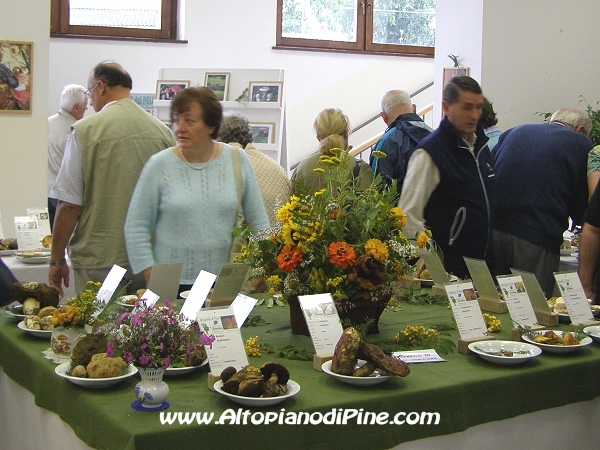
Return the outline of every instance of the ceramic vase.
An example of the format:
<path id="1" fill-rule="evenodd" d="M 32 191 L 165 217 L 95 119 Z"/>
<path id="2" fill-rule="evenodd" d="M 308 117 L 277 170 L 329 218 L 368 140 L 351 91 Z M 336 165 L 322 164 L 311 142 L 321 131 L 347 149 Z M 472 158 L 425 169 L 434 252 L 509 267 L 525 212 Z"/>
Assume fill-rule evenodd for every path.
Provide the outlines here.
<path id="1" fill-rule="evenodd" d="M 135 389 L 135 395 L 144 408 L 154 408 L 159 407 L 166 398 L 169 392 L 168 384 L 163 381 L 164 369 L 160 368 L 137 368 L 141 377 L 141 381 L 136 384 Z"/>

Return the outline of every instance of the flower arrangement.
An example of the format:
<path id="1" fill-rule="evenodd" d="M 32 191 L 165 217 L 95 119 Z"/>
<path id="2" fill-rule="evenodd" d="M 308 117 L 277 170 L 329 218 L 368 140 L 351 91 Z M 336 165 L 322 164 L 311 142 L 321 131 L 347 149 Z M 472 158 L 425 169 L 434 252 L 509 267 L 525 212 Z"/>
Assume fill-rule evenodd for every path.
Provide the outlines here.
<path id="1" fill-rule="evenodd" d="M 76 297 L 67 300 L 61 307 L 54 311 L 49 321 L 52 325 L 65 327 L 76 326 L 83 327 L 87 324 L 91 324 L 94 315 L 100 306 L 97 300 L 97 295 L 101 286 L 101 282 L 88 281 L 84 290 Z"/>
<path id="2" fill-rule="evenodd" d="M 396 206 L 396 188 L 394 184 L 388 189 L 377 188 L 380 177 L 375 178 L 373 186 L 361 191 L 357 188 L 352 180 L 341 179 L 345 171 L 341 165 L 347 163 L 337 156 L 344 150 L 332 149 L 333 155 L 322 155 L 319 162 L 321 166 L 315 170 L 323 173 L 328 188 L 312 193 L 300 186 L 301 193 L 292 196 L 277 212 L 277 223 L 270 229 L 251 236 L 245 229 L 249 242 L 243 247 L 238 261 L 252 265 L 254 278 L 263 277 L 271 295 L 281 294 L 288 299 L 292 296 L 325 293 L 331 293 L 338 309 L 352 308 L 356 302 L 378 301 L 385 297 L 389 298 L 392 292 L 392 283 L 410 272 L 412 267 L 409 261 L 418 258 L 417 250 L 402 232 L 406 222 L 405 214 Z M 428 237 L 423 232 L 416 242 L 425 247 Z"/>
<path id="3" fill-rule="evenodd" d="M 109 340 L 106 353 L 111 357 L 120 351 L 120 355 L 126 362 L 142 368 L 159 368 L 166 369 L 171 366 L 185 366 L 198 365 L 207 357 L 203 347 L 197 343 L 198 330 L 197 324 L 187 325 L 183 316 L 173 309 L 169 302 L 165 301 L 163 306 L 152 307 L 139 300 L 132 311 L 117 315 L 108 316 L 110 320 L 100 327 L 99 331 L 105 333 Z"/>

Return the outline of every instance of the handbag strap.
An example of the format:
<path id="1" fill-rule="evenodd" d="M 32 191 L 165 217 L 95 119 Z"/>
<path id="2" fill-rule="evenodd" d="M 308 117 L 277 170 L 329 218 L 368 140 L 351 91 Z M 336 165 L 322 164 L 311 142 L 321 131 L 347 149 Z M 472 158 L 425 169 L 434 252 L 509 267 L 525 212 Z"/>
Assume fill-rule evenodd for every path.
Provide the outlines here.
<path id="1" fill-rule="evenodd" d="M 234 171 L 235 175 L 237 191 L 238 200 L 237 215 L 241 215 L 242 192 L 243 190 L 241 170 L 240 156 L 239 152 L 240 148 L 231 145 Z"/>

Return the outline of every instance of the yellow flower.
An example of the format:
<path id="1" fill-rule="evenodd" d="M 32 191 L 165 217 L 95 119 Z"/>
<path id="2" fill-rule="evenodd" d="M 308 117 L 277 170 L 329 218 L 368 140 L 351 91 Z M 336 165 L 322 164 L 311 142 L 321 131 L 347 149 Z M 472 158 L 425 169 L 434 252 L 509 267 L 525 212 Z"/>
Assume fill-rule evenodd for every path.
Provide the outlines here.
<path id="1" fill-rule="evenodd" d="M 266 282 L 270 287 L 277 287 L 282 284 L 282 279 L 277 275 L 274 275 L 267 277 Z"/>
<path id="2" fill-rule="evenodd" d="M 428 240 L 428 236 L 427 236 L 426 232 L 420 232 L 417 238 L 417 246 L 420 248 L 426 248 Z"/>
<path id="3" fill-rule="evenodd" d="M 290 221 L 282 226 L 282 238 L 285 245 L 295 245 L 299 240 L 301 236 L 298 232 L 298 225 L 290 220 Z"/>
<path id="4" fill-rule="evenodd" d="M 337 165 L 331 157 L 327 155 L 321 155 L 319 158 L 319 164 L 324 165 L 334 166 Z"/>
<path id="5" fill-rule="evenodd" d="M 335 155 L 338 156 L 344 151 L 343 149 L 335 147 L 337 148 L 331 148 L 330 152 Z"/>
<path id="6" fill-rule="evenodd" d="M 322 189 L 320 190 L 315 192 L 314 195 L 316 197 L 320 196 L 321 195 L 325 194 L 326 190 L 327 189 Z M 322 168 L 321 170 L 323 170 Z"/>
<path id="7" fill-rule="evenodd" d="M 395 226 L 400 229 L 406 226 L 407 221 L 406 216 L 402 210 L 398 207 L 395 207 L 391 208 L 390 213 L 394 215 L 395 221 Z"/>
<path id="8" fill-rule="evenodd" d="M 313 172 L 320 173 L 324 173 L 326 172 L 325 169 L 324 169 L 320 167 L 316 168 L 315 169 L 314 167 Z"/>
<path id="9" fill-rule="evenodd" d="M 287 203 L 287 204 L 279 208 L 276 214 L 276 217 L 278 221 L 282 223 L 286 223 L 290 220 L 293 215 L 289 207 L 289 203 Z"/>
<path id="10" fill-rule="evenodd" d="M 380 261 L 384 261 L 388 259 L 389 255 L 389 250 L 387 244 L 378 239 L 369 239 L 365 245 L 365 253 L 372 256 L 376 259 Z"/>

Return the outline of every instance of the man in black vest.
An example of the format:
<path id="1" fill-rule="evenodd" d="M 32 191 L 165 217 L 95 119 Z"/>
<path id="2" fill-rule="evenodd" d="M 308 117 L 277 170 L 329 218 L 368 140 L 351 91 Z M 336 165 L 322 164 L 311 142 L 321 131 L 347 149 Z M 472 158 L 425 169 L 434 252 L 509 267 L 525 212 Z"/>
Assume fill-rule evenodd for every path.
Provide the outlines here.
<path id="1" fill-rule="evenodd" d="M 415 112 L 415 107 L 412 103 L 408 93 L 401 90 L 390 90 L 381 98 L 381 111 L 380 115 L 388 127 L 386 131 L 376 144 L 373 150 L 378 150 L 386 154 L 385 158 L 379 159 L 371 154 L 370 165 L 375 175 L 381 174 L 385 183 L 390 184 L 394 178 L 397 182 L 397 191 L 401 191 L 409 160 L 421 139 L 427 136 L 433 131 Z"/>
<path id="2" fill-rule="evenodd" d="M 475 80 L 466 76 L 452 78 L 444 89 L 442 105 L 444 116 L 438 128 L 419 143 L 419 147 L 410 159 L 400 199 L 399 206 L 407 216 L 406 234 L 410 238 L 425 227 L 430 228 L 435 241 L 442 251 L 446 270 L 461 278 L 469 276 L 463 256 L 484 259 L 490 256 L 489 247 L 491 235 L 491 209 L 493 189 L 493 176 L 490 152 L 487 146 L 487 138 L 478 122 L 482 111 L 483 97 L 481 88 Z"/>

